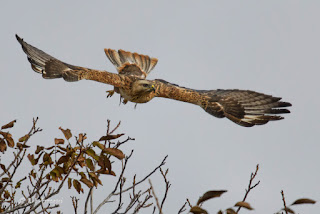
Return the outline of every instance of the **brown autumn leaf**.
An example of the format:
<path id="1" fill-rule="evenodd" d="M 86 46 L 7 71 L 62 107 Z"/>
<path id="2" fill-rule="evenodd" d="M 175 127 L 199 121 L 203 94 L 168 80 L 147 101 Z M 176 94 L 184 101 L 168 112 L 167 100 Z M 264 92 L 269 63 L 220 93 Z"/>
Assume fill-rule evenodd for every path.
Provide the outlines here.
<path id="1" fill-rule="evenodd" d="M 69 156 L 61 156 L 58 161 L 57 164 L 59 165 L 68 161 L 70 158 Z"/>
<path id="2" fill-rule="evenodd" d="M 242 207 L 248 209 L 249 210 L 253 210 L 253 209 L 250 205 L 250 204 L 246 202 L 240 201 L 241 202 L 237 202 L 234 206 L 238 207 Z"/>
<path id="3" fill-rule="evenodd" d="M 60 181 L 59 180 L 58 176 L 56 175 L 56 171 L 55 173 L 52 169 L 52 171 L 50 171 L 49 175 L 51 176 L 51 180 L 55 181 L 56 182 Z"/>
<path id="4" fill-rule="evenodd" d="M 22 144 L 18 142 L 17 144 L 16 142 L 16 147 L 20 150 L 22 150 L 23 148 L 27 148 L 31 147 L 25 144 Z"/>
<path id="5" fill-rule="evenodd" d="M 316 201 L 311 199 L 305 198 L 300 198 L 302 199 L 297 199 L 296 201 L 292 203 L 292 205 L 305 204 L 315 204 L 316 202 Z"/>
<path id="6" fill-rule="evenodd" d="M 194 214 L 208 214 L 208 212 L 207 211 L 203 209 L 198 206 L 194 206 L 190 209 L 189 213 L 190 212 Z"/>
<path id="7" fill-rule="evenodd" d="M 79 180 L 82 182 L 90 188 L 94 186 L 93 183 L 86 178 L 84 177 L 83 177 Z"/>
<path id="8" fill-rule="evenodd" d="M 0 139 L 0 152 L 3 152 L 7 150 L 7 146 L 4 140 L 2 139 Z"/>
<path id="9" fill-rule="evenodd" d="M 200 203 L 204 203 L 203 202 L 212 198 L 219 197 L 224 193 L 228 191 L 226 190 L 212 190 L 214 191 L 209 191 L 204 194 L 202 194 L 204 195 L 200 197 L 197 203 L 198 206 Z"/>
<path id="10" fill-rule="evenodd" d="M 285 213 L 290 213 L 295 214 L 295 212 L 291 209 L 288 207 L 284 208 L 281 209 L 287 212 Z"/>
<path id="11" fill-rule="evenodd" d="M 36 160 L 34 159 L 34 155 L 32 154 L 28 154 L 27 156 L 32 165 L 35 165 L 36 164 Z"/>
<path id="12" fill-rule="evenodd" d="M 6 172 L 6 168 L 4 164 L 0 164 L 1 169 L 5 172 Z"/>
<path id="13" fill-rule="evenodd" d="M 58 148 L 62 151 L 67 152 L 67 149 L 61 146 L 57 146 L 56 148 Z"/>
<path id="14" fill-rule="evenodd" d="M 103 151 L 108 154 L 114 156 L 120 160 L 123 160 L 121 159 L 125 158 L 125 156 L 122 151 L 116 148 L 105 148 Z"/>
<path id="15" fill-rule="evenodd" d="M 60 127 L 59 128 L 63 133 L 66 139 L 68 140 L 72 137 L 72 133 L 71 133 L 70 129 L 66 129 L 66 130 Z"/>
<path id="16" fill-rule="evenodd" d="M 81 142 L 82 142 L 86 139 L 87 139 L 86 135 L 85 137 L 84 134 L 80 133 L 78 139 L 79 144 Z"/>
<path id="17" fill-rule="evenodd" d="M 110 140 L 116 139 L 124 135 L 123 132 L 122 134 L 110 135 L 102 136 L 99 140 L 99 141 Z"/>
<path id="18" fill-rule="evenodd" d="M 72 186 L 72 180 L 69 176 L 68 181 L 68 188 L 69 190 Z"/>
<path id="19" fill-rule="evenodd" d="M 55 146 L 51 146 L 44 149 L 49 150 L 53 150 L 51 149 L 55 148 Z"/>
<path id="20" fill-rule="evenodd" d="M 44 148 L 45 147 L 37 145 L 37 150 L 36 148 L 35 154 L 39 154 Z"/>
<path id="21" fill-rule="evenodd" d="M 96 146 L 102 150 L 105 149 L 105 146 L 99 142 L 98 141 L 94 141 L 92 144 L 95 148 Z"/>
<path id="22" fill-rule="evenodd" d="M 56 138 L 54 139 L 55 141 L 55 145 L 59 145 L 64 144 L 64 139 L 60 139 Z"/>
<path id="23" fill-rule="evenodd" d="M 110 172 L 111 170 L 111 163 L 108 157 L 104 155 L 102 155 L 99 157 L 98 164 L 101 168 L 101 169 L 105 169 L 103 170 L 108 169 Z"/>
<path id="24" fill-rule="evenodd" d="M 2 126 L 1 129 L 13 128 L 11 127 L 13 127 L 15 122 L 17 121 L 15 120 L 12 121 L 7 124 Z"/>
<path id="25" fill-rule="evenodd" d="M 98 182 L 101 186 L 102 184 L 102 183 L 100 179 L 98 177 L 94 172 L 90 172 L 88 173 L 90 178 L 94 183 L 94 184 L 97 188 L 97 184 Z"/>
<path id="26" fill-rule="evenodd" d="M 28 135 L 30 134 L 28 134 L 24 135 L 24 136 L 19 138 L 19 142 L 24 142 L 28 140 L 30 136 Z"/>
<path id="27" fill-rule="evenodd" d="M 51 156 L 50 158 L 50 154 L 46 153 L 45 153 L 43 157 L 43 164 L 46 165 L 51 165 L 53 162 Z"/>
<path id="28" fill-rule="evenodd" d="M 8 146 L 12 148 L 14 147 L 14 140 L 12 139 L 12 135 L 10 133 L 6 132 L 4 132 L 0 131 L 0 134 L 4 137 L 7 142 Z"/>
<path id="29" fill-rule="evenodd" d="M 73 181 L 73 185 L 77 192 L 80 194 L 81 191 L 83 194 L 83 189 L 81 188 L 81 184 L 78 180 L 74 179 Z"/>
<path id="30" fill-rule="evenodd" d="M 33 169 L 30 173 L 31 176 L 35 179 L 37 174 L 36 174 L 34 170 Z"/>
<path id="31" fill-rule="evenodd" d="M 0 180 L 3 182 L 10 182 L 11 181 L 9 177 L 5 177 Z"/>
<path id="32" fill-rule="evenodd" d="M 226 210 L 226 214 L 237 214 L 237 212 L 231 208 L 229 208 Z"/>
<path id="33" fill-rule="evenodd" d="M 84 152 L 87 154 L 91 157 L 94 158 L 97 162 L 99 160 L 99 156 L 97 155 L 93 149 L 88 149 Z"/>
<path id="34" fill-rule="evenodd" d="M 89 158 L 88 157 L 85 161 L 87 167 L 92 171 L 94 171 L 95 168 L 91 159 Z"/>
<path id="35" fill-rule="evenodd" d="M 10 194 L 8 190 L 5 190 L 4 194 L 4 198 L 7 199 L 10 197 Z"/>

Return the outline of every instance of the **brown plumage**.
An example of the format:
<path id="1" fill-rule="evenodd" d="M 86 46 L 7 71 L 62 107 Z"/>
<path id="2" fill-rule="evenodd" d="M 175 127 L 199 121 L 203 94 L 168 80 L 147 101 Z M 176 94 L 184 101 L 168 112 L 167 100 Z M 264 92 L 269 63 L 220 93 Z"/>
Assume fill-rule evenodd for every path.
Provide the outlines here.
<path id="1" fill-rule="evenodd" d="M 41 74 L 45 79 L 62 78 L 66 81 L 72 82 L 84 79 L 96 81 L 114 86 L 114 91 L 110 91 L 108 96 L 112 96 L 114 92 L 119 93 L 124 100 L 124 104 L 129 101 L 136 103 L 145 103 L 156 97 L 162 97 L 190 103 L 200 106 L 208 113 L 216 117 L 221 118 L 226 117 L 232 121 L 242 126 L 248 127 L 265 124 L 269 121 L 280 120 L 284 118 L 277 115 L 291 112 L 286 108 L 292 105 L 287 102 L 280 102 L 281 98 L 275 97 L 252 91 L 235 89 L 231 90 L 197 90 L 181 87 L 163 80 L 146 80 L 147 76 L 156 65 L 158 60 L 145 55 L 129 52 L 122 50 L 117 51 L 110 49 L 105 49 L 105 53 L 113 65 L 117 68 L 118 74 L 75 66 L 65 63 L 26 43 L 20 37 L 16 35 L 17 40 L 18 40 L 27 56 L 33 70 Z"/>

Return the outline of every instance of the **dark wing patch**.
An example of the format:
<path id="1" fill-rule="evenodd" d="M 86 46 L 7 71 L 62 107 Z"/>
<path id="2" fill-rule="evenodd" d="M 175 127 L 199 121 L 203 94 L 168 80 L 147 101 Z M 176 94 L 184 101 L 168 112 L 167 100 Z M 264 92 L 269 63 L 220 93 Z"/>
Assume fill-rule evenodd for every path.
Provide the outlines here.
<path id="1" fill-rule="evenodd" d="M 284 107 L 289 107 L 292 105 L 287 102 L 280 102 L 281 98 L 275 97 L 252 91 L 246 90 L 234 90 L 220 90 L 204 91 L 200 92 L 206 97 L 205 105 L 201 106 L 205 109 L 204 110 L 214 116 L 219 117 L 226 117 L 236 123 L 243 126 L 248 127 L 265 124 L 270 121 L 283 119 L 283 117 L 277 115 L 291 112 Z"/>

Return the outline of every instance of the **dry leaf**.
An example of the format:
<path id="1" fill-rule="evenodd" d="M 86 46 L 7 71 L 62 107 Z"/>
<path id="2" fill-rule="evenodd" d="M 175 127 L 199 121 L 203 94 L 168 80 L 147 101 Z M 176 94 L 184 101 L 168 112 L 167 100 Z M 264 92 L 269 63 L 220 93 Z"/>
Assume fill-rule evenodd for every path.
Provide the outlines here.
<path id="1" fill-rule="evenodd" d="M 291 209 L 288 207 L 281 209 L 287 212 L 287 213 L 291 213 L 294 214 L 295 212 Z"/>
<path id="2" fill-rule="evenodd" d="M 296 201 L 292 203 L 292 205 L 305 204 L 315 204 L 316 202 L 316 201 L 311 199 L 305 198 L 300 198 L 302 199 L 297 199 Z"/>
<path id="3" fill-rule="evenodd" d="M 98 140 L 100 141 L 109 140 L 116 139 L 124 135 L 125 134 L 118 134 L 116 135 L 111 135 L 103 136 Z"/>
<path id="4" fill-rule="evenodd" d="M 34 159 L 34 155 L 32 154 L 28 154 L 27 156 L 32 165 L 35 165 L 36 164 L 36 160 Z"/>
<path id="5" fill-rule="evenodd" d="M 198 206 L 193 206 L 190 210 L 189 212 L 196 214 L 208 214 L 208 212 L 207 211 L 203 209 Z"/>
<path id="6" fill-rule="evenodd" d="M 11 121 L 11 122 L 7 124 L 2 126 L 1 129 L 13 128 L 11 127 L 13 127 L 15 122 L 17 121 L 15 120 Z"/>
<path id="7" fill-rule="evenodd" d="M 7 147 L 7 146 L 4 140 L 2 139 L 0 139 L 0 152 L 2 152 L 6 151 Z"/>
<path id="8" fill-rule="evenodd" d="M 92 171 L 94 171 L 95 168 L 91 159 L 89 158 L 88 157 L 85 161 L 88 168 Z"/>
<path id="9" fill-rule="evenodd" d="M 84 152 L 93 158 L 97 161 L 99 160 L 99 156 L 97 155 L 96 154 L 94 150 L 92 149 L 88 149 Z"/>
<path id="10" fill-rule="evenodd" d="M 79 181 L 74 179 L 73 181 L 73 185 L 75 189 L 76 189 L 79 194 L 81 193 L 79 192 L 83 192 L 83 188 L 82 190 L 81 185 Z"/>
<path id="11" fill-rule="evenodd" d="M 94 186 L 93 183 L 86 178 L 84 177 L 83 177 L 79 180 L 82 182 L 90 188 Z"/>
<path id="12" fill-rule="evenodd" d="M 19 142 L 24 142 L 28 140 L 30 136 L 27 134 L 23 136 L 24 137 L 19 138 Z"/>
<path id="13" fill-rule="evenodd" d="M 231 208 L 229 208 L 226 210 L 226 214 L 237 214 L 237 212 Z"/>
<path id="14" fill-rule="evenodd" d="M 82 142 L 86 139 L 87 139 L 86 135 L 85 137 L 84 134 L 80 133 L 78 139 L 79 144 L 81 142 Z"/>
<path id="15" fill-rule="evenodd" d="M 103 151 L 108 154 L 114 156 L 119 159 L 122 160 L 124 157 L 125 159 L 125 156 L 121 150 L 114 148 L 105 148 Z"/>
<path id="16" fill-rule="evenodd" d="M 35 154 L 39 154 L 44 148 L 45 147 L 37 145 L 37 150 L 36 148 Z"/>
<path id="17" fill-rule="evenodd" d="M 234 206 L 241 207 L 245 208 L 249 210 L 253 210 L 253 209 L 250 205 L 250 204 L 246 202 L 240 201 L 241 202 L 237 202 Z"/>
<path id="18" fill-rule="evenodd" d="M 4 164 L 0 164 L 1 169 L 5 172 L 6 172 L 6 168 Z"/>
<path id="19" fill-rule="evenodd" d="M 27 148 L 31 147 L 25 144 L 22 144 L 18 142 L 16 145 L 16 147 L 20 150 L 22 150 L 23 148 Z"/>
<path id="20" fill-rule="evenodd" d="M 228 191 L 226 190 L 216 190 L 212 191 L 209 191 L 204 194 L 202 194 L 204 195 L 200 197 L 197 203 L 197 205 L 198 205 L 203 202 L 207 200 L 212 198 L 219 197 L 224 193 Z"/>
<path id="21" fill-rule="evenodd" d="M 68 189 L 70 189 L 72 185 L 72 179 L 70 178 L 68 178 Z"/>
<path id="22" fill-rule="evenodd" d="M 105 169 L 103 170 L 108 169 L 110 172 L 111 170 L 111 163 L 108 157 L 104 155 L 102 155 L 99 157 L 98 164 L 101 168 L 101 169 Z"/>
<path id="23" fill-rule="evenodd" d="M 70 129 L 67 129 L 65 130 L 60 127 L 59 128 L 63 133 L 66 139 L 69 140 L 72 136 Z"/>
<path id="24" fill-rule="evenodd" d="M 98 141 L 94 141 L 92 144 L 95 148 L 96 146 L 102 150 L 105 149 L 105 146 L 99 142 Z"/>
<path id="25" fill-rule="evenodd" d="M 66 162 L 70 159 L 70 156 L 61 156 L 58 161 L 57 164 L 59 165 Z"/>
<path id="26" fill-rule="evenodd" d="M 64 144 L 64 139 L 59 139 L 55 138 L 55 144 L 57 145 Z"/>

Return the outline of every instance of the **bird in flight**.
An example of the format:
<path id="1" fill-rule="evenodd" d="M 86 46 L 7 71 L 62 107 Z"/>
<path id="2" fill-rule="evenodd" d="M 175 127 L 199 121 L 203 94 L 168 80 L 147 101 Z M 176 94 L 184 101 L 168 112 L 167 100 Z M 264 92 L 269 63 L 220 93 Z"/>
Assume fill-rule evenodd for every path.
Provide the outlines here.
<path id="1" fill-rule="evenodd" d="M 204 109 L 208 113 L 216 117 L 221 118 L 226 117 L 237 124 L 246 127 L 251 127 L 255 125 L 263 125 L 270 121 L 274 121 L 284 119 L 278 114 L 291 113 L 286 107 L 292 106 L 289 102 L 282 102 L 280 98 L 248 90 L 237 90 L 239 89 L 225 90 L 220 89 L 214 90 L 196 90 L 179 86 L 160 79 L 150 80 L 146 79 L 147 75 L 153 70 L 156 65 L 158 60 L 149 56 L 122 50 L 104 49 L 105 53 L 110 61 L 116 68 L 119 73 L 113 73 L 71 65 L 61 61 L 55 58 L 25 42 L 23 39 L 16 35 L 17 40 L 21 45 L 23 50 L 26 54 L 33 70 L 38 73 L 42 74 L 43 78 L 47 79 L 62 78 L 66 81 L 71 82 L 82 80 L 91 80 L 115 86 L 114 90 L 110 91 L 108 96 L 112 96 L 114 92 L 119 93 L 125 102 L 144 103 L 148 102 L 155 97 L 160 97 L 172 99 L 197 105 Z"/>

